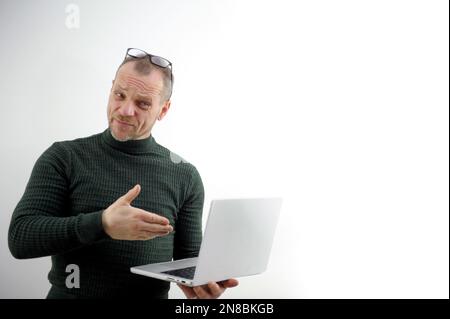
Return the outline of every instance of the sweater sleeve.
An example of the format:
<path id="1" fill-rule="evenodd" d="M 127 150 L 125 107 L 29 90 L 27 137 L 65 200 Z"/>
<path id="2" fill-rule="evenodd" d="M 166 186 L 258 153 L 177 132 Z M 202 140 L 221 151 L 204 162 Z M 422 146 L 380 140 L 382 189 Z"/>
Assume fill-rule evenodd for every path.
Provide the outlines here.
<path id="1" fill-rule="evenodd" d="M 89 244 L 108 236 L 104 232 L 102 222 L 102 211 L 70 216 L 69 206 L 70 152 L 60 143 L 55 143 L 43 153 L 36 162 L 25 190 L 24 194 L 14 210 L 8 232 L 8 245 L 13 256 L 19 259 L 40 257 L 58 254 L 77 248 L 85 244 Z"/>
<path id="2" fill-rule="evenodd" d="M 178 214 L 175 230 L 174 247 L 174 260 L 199 256 L 198 255 L 202 239 L 202 216 L 204 201 L 204 187 L 200 175 L 194 166 L 191 175 L 190 187 L 183 205 Z"/>

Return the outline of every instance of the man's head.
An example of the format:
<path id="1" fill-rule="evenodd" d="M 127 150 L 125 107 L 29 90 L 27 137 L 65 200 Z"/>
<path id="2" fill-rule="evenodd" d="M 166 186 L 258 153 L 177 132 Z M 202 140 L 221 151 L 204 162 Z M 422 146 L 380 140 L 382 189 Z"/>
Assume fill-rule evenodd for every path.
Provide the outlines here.
<path id="1" fill-rule="evenodd" d="M 123 141 L 146 138 L 150 136 L 152 128 L 157 119 L 161 120 L 170 108 L 170 98 L 172 86 L 172 81 L 171 70 L 168 68 L 162 68 L 151 63 L 148 57 L 140 58 L 134 58 L 127 56 L 117 71 L 111 90 L 107 108 L 109 127 L 114 138 L 118 140 Z"/>

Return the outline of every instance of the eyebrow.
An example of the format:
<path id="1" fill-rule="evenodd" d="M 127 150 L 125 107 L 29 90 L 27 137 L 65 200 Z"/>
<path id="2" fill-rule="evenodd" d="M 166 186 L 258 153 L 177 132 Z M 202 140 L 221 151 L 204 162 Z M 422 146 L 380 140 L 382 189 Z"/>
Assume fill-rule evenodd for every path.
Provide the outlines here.
<path id="1" fill-rule="evenodd" d="M 152 98 L 151 96 L 141 95 L 138 94 L 137 96 L 139 99 L 147 101 L 151 103 L 152 102 Z"/>
<path id="2" fill-rule="evenodd" d="M 152 96 L 150 95 L 141 94 L 137 94 L 138 97 L 141 98 L 146 99 L 150 99 L 151 102 L 152 100 Z M 126 91 L 129 90 L 125 87 L 122 87 L 119 83 L 118 85 L 118 88 L 122 90 Z"/>

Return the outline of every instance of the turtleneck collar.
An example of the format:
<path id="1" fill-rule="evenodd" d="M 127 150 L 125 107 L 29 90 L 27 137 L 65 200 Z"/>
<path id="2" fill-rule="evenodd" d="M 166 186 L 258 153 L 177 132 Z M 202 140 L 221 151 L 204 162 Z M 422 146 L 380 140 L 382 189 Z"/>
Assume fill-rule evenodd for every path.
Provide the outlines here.
<path id="1" fill-rule="evenodd" d="M 109 128 L 102 133 L 102 139 L 105 143 L 114 148 L 123 152 L 130 154 L 136 154 L 149 153 L 156 148 L 157 144 L 155 140 L 151 134 L 148 138 L 137 140 L 119 141 L 114 138 L 111 133 Z"/>

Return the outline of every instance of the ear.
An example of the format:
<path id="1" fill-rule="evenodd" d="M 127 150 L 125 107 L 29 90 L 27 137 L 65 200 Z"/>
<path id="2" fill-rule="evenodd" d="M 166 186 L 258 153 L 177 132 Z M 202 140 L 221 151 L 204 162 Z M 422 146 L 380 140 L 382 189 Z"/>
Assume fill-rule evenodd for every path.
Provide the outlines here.
<path id="1" fill-rule="evenodd" d="M 165 102 L 161 109 L 160 113 L 158 117 L 159 122 L 160 121 L 164 118 L 167 113 L 169 109 L 171 104 L 171 100 L 169 100 Z"/>

